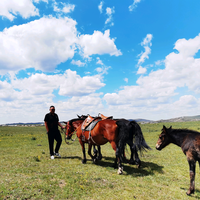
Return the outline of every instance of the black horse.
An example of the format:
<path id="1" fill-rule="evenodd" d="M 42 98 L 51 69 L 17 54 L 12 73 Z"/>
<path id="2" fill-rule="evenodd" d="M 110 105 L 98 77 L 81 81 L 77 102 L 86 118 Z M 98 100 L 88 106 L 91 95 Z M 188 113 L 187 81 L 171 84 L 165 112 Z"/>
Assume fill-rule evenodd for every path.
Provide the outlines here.
<path id="1" fill-rule="evenodd" d="M 145 140 L 141 129 L 139 125 L 136 121 L 131 121 L 121 118 L 123 119 L 113 119 L 119 126 L 121 130 L 121 133 L 125 133 L 123 135 L 123 141 L 124 141 L 129 145 L 131 153 L 129 164 L 136 164 L 139 168 L 141 165 L 141 160 L 139 159 L 138 150 L 140 153 L 144 150 L 151 150 L 151 149 L 147 144 Z M 98 152 L 95 147 L 94 145 L 94 150 L 93 150 L 95 155 L 99 154 L 98 155 L 97 159 L 101 159 L 102 158 L 101 149 L 99 145 L 98 147 Z M 124 150 L 120 152 L 124 153 L 123 154 L 122 156 L 124 161 L 126 160 L 125 153 L 125 145 L 123 148 L 122 146 L 120 147 Z M 84 119 L 88 117 L 88 115 L 80 115 L 82 116 L 76 115 L 80 118 L 84 118 Z"/>
<path id="2" fill-rule="evenodd" d="M 159 138 L 156 144 L 156 148 L 157 150 L 161 150 L 165 147 L 171 143 L 172 143 L 180 147 L 185 155 L 186 155 L 189 166 L 190 174 L 190 186 L 188 192 L 187 190 L 187 195 L 194 193 L 195 189 L 195 172 L 196 162 L 197 160 L 200 164 L 200 133 L 196 131 L 185 129 L 172 129 L 172 127 L 168 128 L 167 129 L 164 125 L 162 131 L 162 132 L 159 136 Z"/>
<path id="3" fill-rule="evenodd" d="M 124 119 L 112 119 L 114 120 L 123 127 L 123 123 L 125 126 L 123 128 L 127 130 L 123 133 L 129 133 L 124 135 L 125 139 L 124 139 L 129 146 L 131 151 L 131 156 L 129 162 L 131 164 L 136 164 L 139 168 L 141 165 L 141 161 L 138 154 L 138 150 L 141 154 L 143 150 L 151 150 L 151 149 L 147 144 L 145 140 L 141 129 L 139 125 L 136 121 L 131 121 Z M 125 157 L 125 152 L 124 155 Z"/>

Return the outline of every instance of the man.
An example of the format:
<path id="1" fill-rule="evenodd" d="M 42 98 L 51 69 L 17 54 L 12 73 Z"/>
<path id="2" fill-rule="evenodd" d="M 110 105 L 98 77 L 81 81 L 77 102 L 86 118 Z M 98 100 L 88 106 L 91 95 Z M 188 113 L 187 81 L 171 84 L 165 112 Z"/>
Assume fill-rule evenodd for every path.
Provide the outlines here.
<path id="1" fill-rule="evenodd" d="M 58 128 L 58 124 L 62 129 L 64 128 L 59 121 L 58 115 L 55 112 L 55 108 L 54 106 L 50 106 L 50 112 L 46 114 L 44 119 L 45 125 L 47 131 L 48 137 L 49 146 L 50 154 L 50 158 L 53 159 L 54 159 L 54 156 L 61 157 L 59 153 L 59 150 L 62 142 L 62 138 L 60 132 Z M 56 147 L 54 153 L 54 138 L 57 142 Z"/>

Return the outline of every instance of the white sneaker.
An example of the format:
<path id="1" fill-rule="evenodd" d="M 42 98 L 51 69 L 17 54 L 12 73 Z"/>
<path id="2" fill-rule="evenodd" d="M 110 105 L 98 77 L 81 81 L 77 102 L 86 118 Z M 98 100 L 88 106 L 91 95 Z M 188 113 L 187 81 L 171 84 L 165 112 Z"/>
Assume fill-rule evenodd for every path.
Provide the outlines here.
<path id="1" fill-rule="evenodd" d="M 61 155 L 58 153 L 53 154 L 57 157 L 61 158 Z"/>
<path id="2" fill-rule="evenodd" d="M 49 158 L 54 159 L 54 156 L 53 155 Z"/>

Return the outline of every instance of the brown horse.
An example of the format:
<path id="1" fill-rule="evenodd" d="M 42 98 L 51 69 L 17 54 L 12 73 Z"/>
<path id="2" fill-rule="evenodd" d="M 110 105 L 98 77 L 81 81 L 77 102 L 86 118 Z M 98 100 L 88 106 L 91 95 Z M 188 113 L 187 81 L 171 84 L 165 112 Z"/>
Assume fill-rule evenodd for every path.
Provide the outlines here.
<path id="1" fill-rule="evenodd" d="M 200 133 L 196 131 L 184 129 L 172 129 L 172 127 L 168 128 L 167 129 L 164 125 L 161 133 L 157 142 L 156 147 L 157 150 L 161 150 L 169 144 L 172 143 L 180 147 L 185 155 L 186 155 L 188 163 L 189 163 L 190 177 L 190 186 L 188 192 L 187 190 L 187 195 L 194 193 L 195 189 L 195 173 L 196 161 L 200 162 Z"/>
<path id="2" fill-rule="evenodd" d="M 74 132 L 76 132 L 76 134 L 79 139 L 79 143 L 80 143 L 82 147 L 83 157 L 82 163 L 86 163 L 85 144 L 86 143 L 88 143 L 88 153 L 94 162 L 96 161 L 96 157 L 91 154 L 91 148 L 94 144 L 98 146 L 106 144 L 109 141 L 112 147 L 115 152 L 116 157 L 114 166 L 116 166 L 118 161 L 118 174 L 122 174 L 123 173 L 123 169 L 121 161 L 122 160 L 121 156 L 122 148 L 123 150 L 125 144 L 124 143 L 123 138 L 119 138 L 121 137 L 120 130 L 120 128 L 115 121 L 111 120 L 112 119 L 101 120 L 97 123 L 95 127 L 90 131 L 82 131 L 82 125 L 85 119 L 77 118 L 78 119 L 73 119 L 68 121 L 66 124 L 66 138 L 69 139 L 71 138 Z"/>

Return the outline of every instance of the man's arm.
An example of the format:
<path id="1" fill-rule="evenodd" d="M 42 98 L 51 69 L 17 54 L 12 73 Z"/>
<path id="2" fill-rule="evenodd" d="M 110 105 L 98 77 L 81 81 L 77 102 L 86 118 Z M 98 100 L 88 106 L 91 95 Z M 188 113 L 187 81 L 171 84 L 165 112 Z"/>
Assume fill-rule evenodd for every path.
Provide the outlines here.
<path id="1" fill-rule="evenodd" d="M 59 121 L 58 124 L 61 128 L 61 129 L 65 129 L 64 128 Z"/>
<path id="2" fill-rule="evenodd" d="M 45 126 L 48 133 L 49 131 L 48 126 L 46 121 L 45 120 Z"/>

